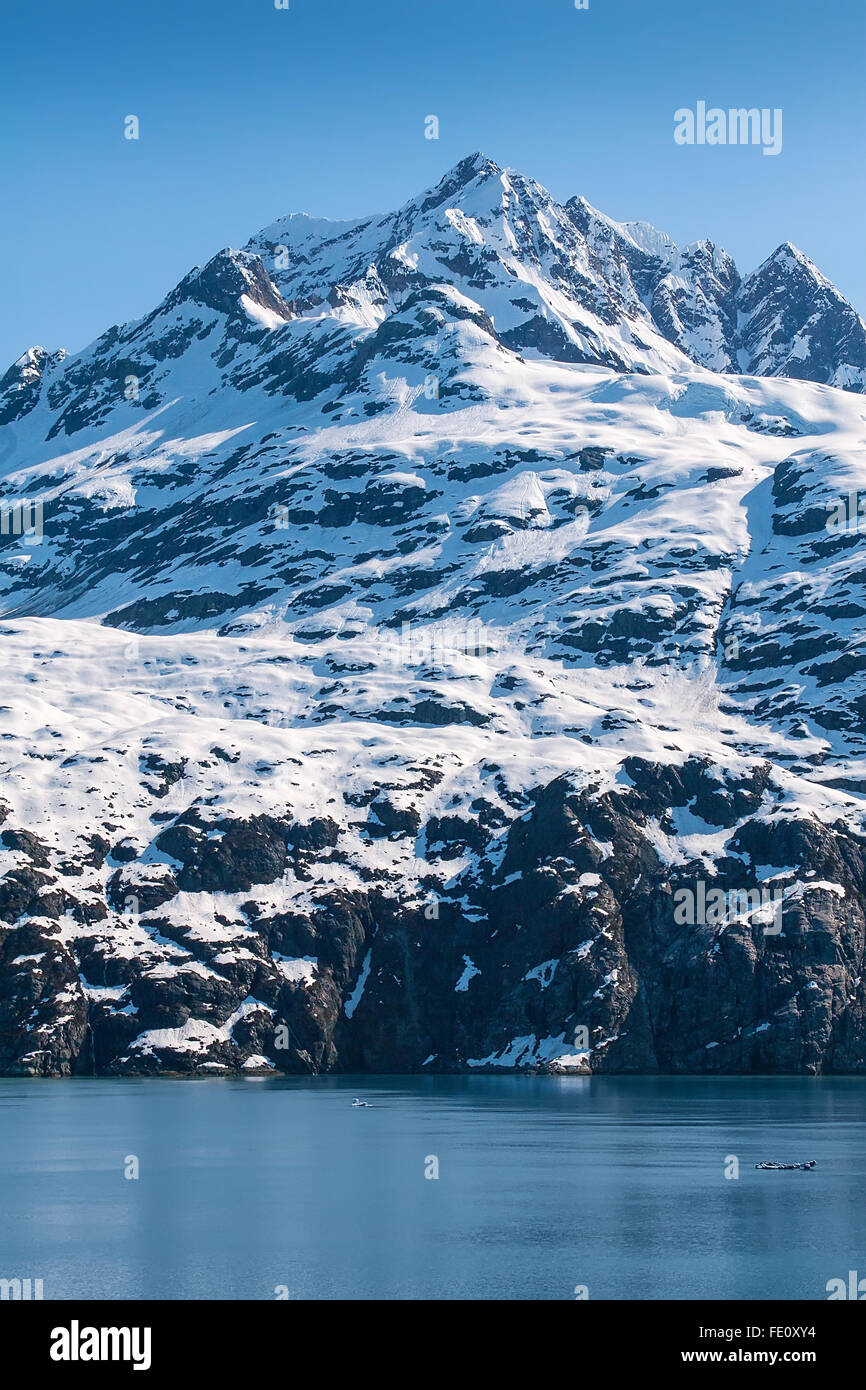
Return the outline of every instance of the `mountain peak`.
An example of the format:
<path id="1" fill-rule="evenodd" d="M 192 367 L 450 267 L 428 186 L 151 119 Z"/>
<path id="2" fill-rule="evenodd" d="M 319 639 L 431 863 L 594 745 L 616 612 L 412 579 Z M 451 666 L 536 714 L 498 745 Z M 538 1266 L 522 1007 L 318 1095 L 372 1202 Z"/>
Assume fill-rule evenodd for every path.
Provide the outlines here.
<path id="1" fill-rule="evenodd" d="M 232 341 L 258 342 L 249 325 L 277 329 L 292 320 L 296 327 L 273 348 L 279 359 L 265 369 L 284 386 L 303 391 L 373 389 L 366 365 L 379 353 L 400 361 L 409 378 L 421 367 L 444 380 L 447 371 L 486 372 L 492 345 L 500 362 L 503 354 L 643 372 L 687 371 L 689 361 L 714 371 L 802 377 L 862 392 L 866 383 L 866 325 L 800 249 L 786 241 L 744 282 L 728 254 L 708 239 L 680 248 L 667 234 L 645 221 L 617 222 L 595 208 L 582 194 L 562 205 L 538 182 L 476 150 L 460 159 L 437 183 L 390 212 L 336 221 L 295 212 L 257 233 L 243 250 L 224 249 L 188 275 L 149 317 L 104 334 L 93 371 L 102 411 L 112 399 L 103 368 L 106 354 L 121 354 L 124 370 L 141 344 L 145 364 L 138 376 L 153 375 L 154 338 L 162 333 L 156 360 L 175 360 L 179 325 L 160 316 L 184 304 L 207 307 L 225 316 L 224 331 Z M 29 412 L 42 397 L 43 355 L 36 349 L 4 377 L 1 407 L 8 420 Z M 93 400 L 78 400 L 77 377 L 70 373 L 62 428 L 70 434 L 93 416 Z M 447 368 L 439 358 L 445 339 L 430 331 L 435 325 L 466 323 L 450 340 Z M 203 317 L 199 309 L 187 315 L 186 333 Z M 222 372 L 233 359 L 219 352 L 214 359 Z M 327 370 L 312 367 L 324 360 L 323 341 L 328 343 Z M 154 405 L 165 387 L 143 398 Z M 260 363 L 250 379 L 261 380 Z"/>
<path id="2" fill-rule="evenodd" d="M 500 178 L 504 170 L 480 151 L 463 158 L 443 176 L 438 183 L 421 196 L 420 200 L 412 200 L 404 211 L 415 206 L 422 214 L 460 194 L 476 183 L 480 184 L 487 180 Z"/>
<path id="3" fill-rule="evenodd" d="M 443 178 L 439 183 L 468 183 L 480 176 L 498 176 L 503 172 L 502 168 L 493 160 L 481 151 L 477 151 L 461 159 Z"/>
<path id="4" fill-rule="evenodd" d="M 863 393 L 866 388 L 866 323 L 835 286 L 804 253 L 790 241 L 785 241 L 743 282 L 740 297 L 741 330 L 740 367 L 755 375 L 781 375 L 820 382 Z"/>
<path id="5" fill-rule="evenodd" d="M 771 268 L 781 268 L 785 273 L 796 269 L 809 274 L 818 282 L 832 288 L 832 282 L 827 279 L 815 264 L 802 250 L 788 239 L 779 245 L 759 266 L 752 274 L 757 277 L 764 271 Z"/>
<path id="6" fill-rule="evenodd" d="M 220 312 L 231 315 L 237 312 L 239 306 L 245 309 L 249 316 L 274 327 L 273 319 L 288 321 L 293 315 L 269 275 L 260 257 L 251 251 L 225 248 L 210 259 L 203 268 L 196 267 L 186 276 L 175 292 L 179 299 L 190 298 Z"/>
<path id="7" fill-rule="evenodd" d="M 0 426 L 8 425 L 27 414 L 38 401 L 45 382 L 61 367 L 67 356 L 66 349 L 61 349 L 51 352 L 40 345 L 35 345 L 23 352 L 0 378 Z M 10 451 L 7 439 L 0 448 L 0 463 L 6 458 Z"/>

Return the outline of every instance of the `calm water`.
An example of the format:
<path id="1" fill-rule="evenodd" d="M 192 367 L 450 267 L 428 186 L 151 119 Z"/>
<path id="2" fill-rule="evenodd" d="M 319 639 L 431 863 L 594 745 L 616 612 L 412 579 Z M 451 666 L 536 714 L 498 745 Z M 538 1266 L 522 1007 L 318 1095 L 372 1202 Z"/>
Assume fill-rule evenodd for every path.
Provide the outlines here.
<path id="1" fill-rule="evenodd" d="M 276 1286 L 287 1285 L 291 1298 L 573 1298 L 575 1285 L 589 1285 L 590 1298 L 826 1298 L 826 1281 L 855 1269 L 866 1275 L 866 1079 L 416 1078 L 0 1081 L 0 1277 L 43 1278 L 45 1298 L 273 1298 Z M 764 1159 L 817 1159 L 817 1171 L 760 1173 L 753 1164 Z M 140 1180 L 123 1178 L 125 1156 L 138 1155 Z M 740 1157 L 740 1179 L 723 1178 L 726 1155 Z M 439 1180 L 424 1179 L 425 1159 L 438 1157 Z M 352 1109 L 355 1094 L 370 1100 L 373 1109 Z"/>

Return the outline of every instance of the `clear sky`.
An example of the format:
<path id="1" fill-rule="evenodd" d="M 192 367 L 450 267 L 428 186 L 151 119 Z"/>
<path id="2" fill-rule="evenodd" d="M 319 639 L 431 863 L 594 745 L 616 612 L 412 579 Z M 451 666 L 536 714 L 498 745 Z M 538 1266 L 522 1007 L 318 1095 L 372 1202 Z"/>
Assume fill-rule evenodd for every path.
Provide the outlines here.
<path id="1" fill-rule="evenodd" d="M 707 235 L 727 248 L 746 273 L 786 238 L 800 246 L 859 308 L 865 312 L 866 3 L 856 0 L 595 0 L 578 12 L 572 0 L 290 0 L 286 11 L 267 0 L 5 0 L 0 11 L 0 185 L 3 215 L 0 219 L 0 371 L 32 343 L 78 350 L 109 326 L 147 313 L 190 268 L 226 245 L 242 245 L 257 228 L 292 210 L 344 218 L 390 209 L 434 182 L 465 154 L 479 150 L 540 180 L 561 200 L 580 193 L 614 218 L 650 220 L 682 243 Z M 753 147 L 682 147 L 673 143 L 674 111 L 703 100 L 711 105 L 783 108 L 783 150 L 774 158 Z M 123 139 L 125 116 L 140 118 L 140 140 Z M 440 139 L 423 138 L 427 115 L 439 116 Z"/>

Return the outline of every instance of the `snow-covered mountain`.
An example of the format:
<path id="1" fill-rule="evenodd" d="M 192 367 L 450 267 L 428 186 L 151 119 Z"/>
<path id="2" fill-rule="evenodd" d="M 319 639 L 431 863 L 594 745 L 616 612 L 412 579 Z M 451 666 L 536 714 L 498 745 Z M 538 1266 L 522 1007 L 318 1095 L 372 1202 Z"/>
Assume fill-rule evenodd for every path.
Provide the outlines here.
<path id="1" fill-rule="evenodd" d="M 805 256 L 786 244 L 744 281 L 727 253 L 707 241 L 682 249 L 645 223 L 614 223 L 580 199 L 559 206 L 539 184 L 475 155 L 396 213 L 343 224 L 292 215 L 190 273 L 146 319 L 112 329 L 76 356 L 32 348 L 0 379 L 0 596 L 4 666 L 0 820 L 0 1068 L 8 1072 L 362 1068 L 404 1070 L 515 1066 L 586 1070 L 863 1070 L 866 1066 L 863 986 L 866 774 L 866 574 L 858 499 L 866 490 L 866 325 Z M 684 921 L 681 904 L 711 892 L 764 894 L 751 915 Z M 40 506 L 39 535 L 15 534 L 22 506 Z"/>

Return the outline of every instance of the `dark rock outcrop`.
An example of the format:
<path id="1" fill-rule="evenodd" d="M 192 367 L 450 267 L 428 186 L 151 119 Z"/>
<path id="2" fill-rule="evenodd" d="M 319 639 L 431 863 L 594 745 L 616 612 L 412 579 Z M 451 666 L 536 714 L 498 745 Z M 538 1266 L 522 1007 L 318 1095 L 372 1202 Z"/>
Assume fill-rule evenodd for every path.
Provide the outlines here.
<path id="1" fill-rule="evenodd" d="M 866 995 L 862 983 L 866 919 L 866 843 L 840 824 L 834 827 L 784 806 L 769 765 L 758 763 L 736 775 L 700 757 L 669 765 L 630 756 L 614 788 L 579 787 L 565 776 L 538 788 L 498 841 L 483 825 L 498 819 L 480 802 L 478 820 L 439 815 L 424 825 L 425 841 L 458 870 L 410 894 L 399 882 L 371 881 L 368 892 L 317 889 L 303 910 L 270 912 L 249 899 L 236 925 L 212 941 L 159 915 L 173 894 L 232 896 L 290 873 L 300 884 L 339 850 L 345 830 L 328 816 L 301 825 L 279 815 L 207 822 L 194 806 L 157 834 L 154 845 L 173 864 L 133 861 L 107 873 L 107 910 L 133 912 L 115 925 L 79 910 L 89 925 L 73 943 L 61 943 L 58 919 L 71 908 L 65 891 L 52 897 L 50 871 L 17 868 L 4 886 L 7 922 L 0 930 L 0 1069 L 7 1074 L 145 1073 L 274 1068 L 285 1071 L 522 1069 L 618 1072 L 866 1072 Z M 681 814 L 702 825 L 717 846 L 711 859 L 669 862 L 658 837 L 674 834 Z M 420 817 L 382 792 L 368 804 L 382 835 L 419 834 Z M 7 832 L 7 845 L 44 859 L 46 850 L 27 832 Z M 153 947 L 124 948 L 122 935 L 144 929 Z"/>

